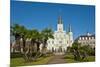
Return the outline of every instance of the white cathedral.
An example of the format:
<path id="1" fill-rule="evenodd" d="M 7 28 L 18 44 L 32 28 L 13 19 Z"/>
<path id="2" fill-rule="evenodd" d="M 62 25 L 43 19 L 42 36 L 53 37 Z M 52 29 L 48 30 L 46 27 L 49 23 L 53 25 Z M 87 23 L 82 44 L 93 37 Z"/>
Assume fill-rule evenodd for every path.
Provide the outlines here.
<path id="1" fill-rule="evenodd" d="M 47 49 L 49 52 L 53 52 L 55 54 L 65 54 L 66 50 L 67 52 L 67 47 L 71 47 L 73 42 L 73 34 L 71 30 L 71 26 L 69 25 L 68 31 L 65 31 L 63 28 L 63 23 L 62 18 L 60 15 L 58 18 L 57 31 L 56 30 L 53 34 L 54 38 L 52 39 L 53 38 L 49 38 L 47 41 Z"/>

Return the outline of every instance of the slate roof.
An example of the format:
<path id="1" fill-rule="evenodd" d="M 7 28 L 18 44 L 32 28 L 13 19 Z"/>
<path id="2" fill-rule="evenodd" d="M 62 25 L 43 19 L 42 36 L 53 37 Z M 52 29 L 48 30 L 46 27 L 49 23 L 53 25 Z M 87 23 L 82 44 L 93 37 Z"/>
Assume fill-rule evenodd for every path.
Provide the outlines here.
<path id="1" fill-rule="evenodd" d="M 81 35 L 76 38 L 75 41 L 79 40 L 80 37 L 87 37 L 88 40 L 89 38 L 90 37 L 94 37 L 95 39 L 95 34 L 91 34 L 93 35 Z"/>

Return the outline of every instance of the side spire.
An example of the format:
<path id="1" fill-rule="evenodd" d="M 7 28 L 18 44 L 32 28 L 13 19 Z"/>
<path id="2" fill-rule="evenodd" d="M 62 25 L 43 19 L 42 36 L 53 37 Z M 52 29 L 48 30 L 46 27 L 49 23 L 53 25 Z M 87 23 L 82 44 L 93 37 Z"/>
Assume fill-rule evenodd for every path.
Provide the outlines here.
<path id="1" fill-rule="evenodd" d="M 71 25 L 69 24 L 68 32 L 69 32 L 73 31 L 71 29 Z"/>

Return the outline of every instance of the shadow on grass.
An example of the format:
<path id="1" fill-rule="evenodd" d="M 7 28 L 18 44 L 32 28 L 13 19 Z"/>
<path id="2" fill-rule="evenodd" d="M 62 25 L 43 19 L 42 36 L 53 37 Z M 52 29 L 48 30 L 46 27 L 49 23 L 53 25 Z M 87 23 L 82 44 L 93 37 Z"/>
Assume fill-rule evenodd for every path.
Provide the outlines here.
<path id="1" fill-rule="evenodd" d="M 66 59 L 67 63 L 78 63 L 82 62 L 80 63 L 85 62 L 95 62 L 95 56 L 89 56 L 85 58 L 82 60 L 78 61 L 74 60 L 74 56 L 72 55 L 67 55 L 69 54 L 65 55 L 64 59 Z"/>
<path id="2" fill-rule="evenodd" d="M 53 56 L 42 56 L 35 61 L 29 62 L 25 62 L 23 58 L 22 57 L 20 58 L 11 58 L 10 65 L 10 67 L 23 66 L 36 65 L 42 65 L 47 63 L 52 57 Z"/>
<path id="3" fill-rule="evenodd" d="M 74 59 L 74 56 L 72 55 L 67 55 L 62 58 L 64 59 Z"/>

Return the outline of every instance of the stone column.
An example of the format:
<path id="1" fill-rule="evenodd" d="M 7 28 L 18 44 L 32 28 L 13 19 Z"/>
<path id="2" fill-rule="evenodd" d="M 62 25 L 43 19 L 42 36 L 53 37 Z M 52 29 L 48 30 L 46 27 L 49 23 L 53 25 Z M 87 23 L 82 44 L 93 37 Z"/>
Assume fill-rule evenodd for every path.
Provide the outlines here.
<path id="1" fill-rule="evenodd" d="M 20 45 L 21 49 L 20 48 L 22 54 L 23 52 L 23 39 L 21 37 L 20 41 Z"/>

